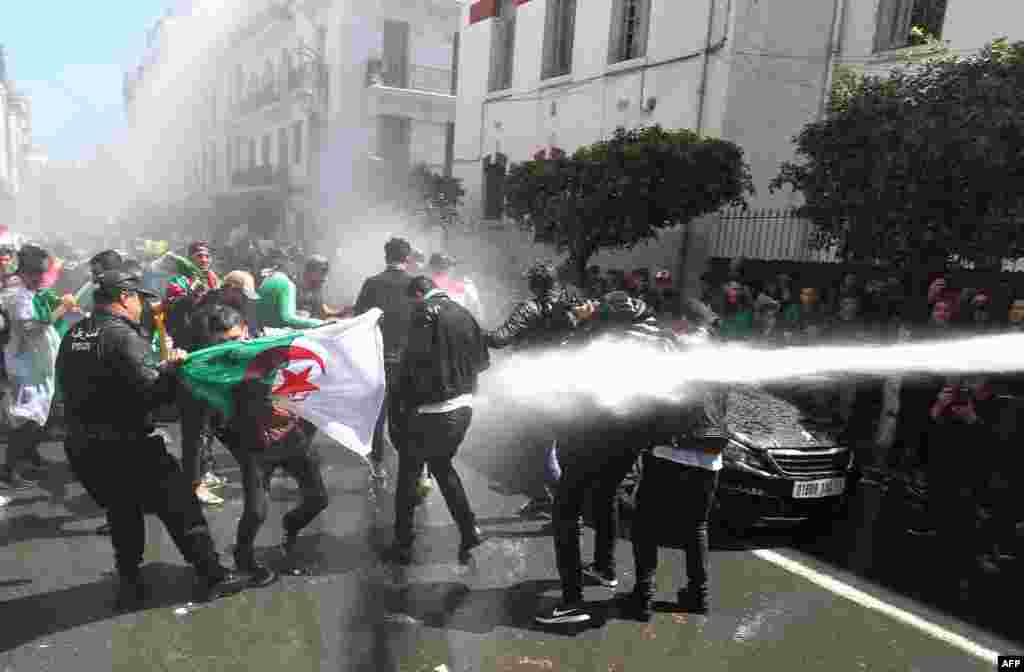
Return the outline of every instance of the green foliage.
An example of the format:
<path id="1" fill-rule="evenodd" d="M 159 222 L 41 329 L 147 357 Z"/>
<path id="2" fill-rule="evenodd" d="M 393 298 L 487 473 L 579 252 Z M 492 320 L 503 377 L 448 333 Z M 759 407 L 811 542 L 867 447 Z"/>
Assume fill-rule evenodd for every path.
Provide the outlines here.
<path id="1" fill-rule="evenodd" d="M 837 81 L 828 119 L 806 125 L 794 139 L 798 161 L 783 164 L 771 190 L 789 187 L 805 196 L 802 214 L 812 218 L 818 227 L 817 243 L 822 246 L 836 244 L 850 261 L 948 259 L 955 257 L 987 267 L 997 263 L 1000 258 L 1024 253 L 1022 218 L 1024 211 L 1024 103 L 1019 93 L 1024 85 L 1024 44 L 999 40 L 970 58 L 936 57 L 881 77 L 852 74 Z"/>
<path id="2" fill-rule="evenodd" d="M 439 226 L 447 234 L 459 220 L 458 209 L 462 204 L 465 192 L 460 179 L 435 173 L 424 164 L 419 164 L 413 168 L 409 176 L 404 207 L 408 213 L 425 218 L 426 226 Z"/>
<path id="3" fill-rule="evenodd" d="M 629 248 L 655 237 L 659 230 L 686 222 L 727 205 L 745 205 L 744 195 L 754 193 L 752 180 L 741 148 L 725 140 L 703 138 L 688 130 L 666 130 L 658 125 L 631 130 L 618 128 L 611 139 L 580 148 L 570 156 L 554 147 L 550 153 L 540 153 L 532 160 L 512 165 L 506 179 L 506 213 L 525 228 L 532 230 L 537 240 L 554 244 L 560 253 L 568 253 L 569 261 L 581 278 L 590 257 L 603 248 Z"/>

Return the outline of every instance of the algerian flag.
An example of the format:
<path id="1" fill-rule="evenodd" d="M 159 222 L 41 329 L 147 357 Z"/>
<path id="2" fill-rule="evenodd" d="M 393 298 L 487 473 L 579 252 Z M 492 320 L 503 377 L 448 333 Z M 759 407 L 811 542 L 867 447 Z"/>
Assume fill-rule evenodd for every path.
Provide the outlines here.
<path id="1" fill-rule="evenodd" d="M 377 418 L 384 401 L 385 385 L 382 336 L 378 324 L 382 311 L 373 309 L 358 317 L 304 331 L 211 347 L 191 354 L 179 370 L 179 376 L 194 395 L 210 404 L 229 419 L 234 412 L 233 390 L 243 380 L 260 380 L 270 385 L 273 397 L 343 445 L 364 457 L 368 455 Z"/>

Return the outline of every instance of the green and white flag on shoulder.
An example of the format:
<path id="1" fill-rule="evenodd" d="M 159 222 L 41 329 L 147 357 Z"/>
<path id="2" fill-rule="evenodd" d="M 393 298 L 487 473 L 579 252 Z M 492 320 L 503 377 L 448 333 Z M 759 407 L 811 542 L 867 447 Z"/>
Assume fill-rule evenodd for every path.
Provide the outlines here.
<path id="1" fill-rule="evenodd" d="M 369 454 L 374 428 L 384 400 L 385 386 L 382 337 L 378 324 L 382 311 L 373 309 L 360 316 L 316 328 L 242 342 L 224 344 L 191 353 L 179 371 L 179 376 L 194 395 L 210 404 L 229 419 L 233 412 L 233 389 L 243 381 L 259 380 L 271 386 L 272 396 L 335 440 L 364 457 Z"/>

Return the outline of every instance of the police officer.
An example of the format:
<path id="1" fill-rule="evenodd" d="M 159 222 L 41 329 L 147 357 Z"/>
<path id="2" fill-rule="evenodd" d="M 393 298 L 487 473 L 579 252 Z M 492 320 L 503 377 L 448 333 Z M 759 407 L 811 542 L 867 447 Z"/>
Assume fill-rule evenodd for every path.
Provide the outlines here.
<path id="1" fill-rule="evenodd" d="M 210 599 L 241 590 L 247 582 L 221 565 L 202 510 L 177 462 L 167 451 L 161 436 L 155 435 L 150 413 L 157 407 L 174 400 L 177 387 L 173 371 L 185 355 L 178 350 L 166 363 L 159 365 L 141 326 L 144 290 L 139 275 L 115 269 L 99 275 L 95 296 L 95 313 L 76 325 L 62 341 L 57 360 L 57 376 L 65 398 L 69 437 L 64 446 L 73 471 L 97 502 L 107 508 L 120 583 L 117 602 L 120 609 L 134 609 L 146 596 L 140 573 L 145 543 L 144 513 L 153 513 L 161 519 L 182 555 L 195 567 L 199 579 L 200 599 Z M 133 475 L 125 481 L 124 472 Z"/>

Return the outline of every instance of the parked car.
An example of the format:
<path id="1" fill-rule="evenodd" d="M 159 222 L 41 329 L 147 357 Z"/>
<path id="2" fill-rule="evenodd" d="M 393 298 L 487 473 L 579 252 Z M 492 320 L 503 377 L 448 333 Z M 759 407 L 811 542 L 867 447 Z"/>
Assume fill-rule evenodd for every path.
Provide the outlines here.
<path id="1" fill-rule="evenodd" d="M 839 427 L 813 418 L 783 392 L 753 387 L 735 387 L 728 392 L 725 427 L 728 438 L 717 496 L 715 516 L 719 522 L 734 530 L 743 530 L 755 525 L 790 525 L 808 522 L 826 522 L 844 515 L 858 477 L 853 450 L 839 441 Z"/>

